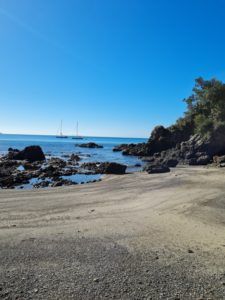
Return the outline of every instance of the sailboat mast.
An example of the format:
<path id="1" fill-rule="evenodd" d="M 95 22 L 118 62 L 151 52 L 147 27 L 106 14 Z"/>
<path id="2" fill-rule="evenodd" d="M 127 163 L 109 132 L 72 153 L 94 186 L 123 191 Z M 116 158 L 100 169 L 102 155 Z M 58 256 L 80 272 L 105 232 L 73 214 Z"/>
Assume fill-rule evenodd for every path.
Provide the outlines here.
<path id="1" fill-rule="evenodd" d="M 76 134 L 78 137 L 78 123 L 77 121 L 76 128 Z"/>
<path id="2" fill-rule="evenodd" d="M 61 137 L 63 135 L 62 132 L 62 119 L 61 121 L 60 133 Z"/>

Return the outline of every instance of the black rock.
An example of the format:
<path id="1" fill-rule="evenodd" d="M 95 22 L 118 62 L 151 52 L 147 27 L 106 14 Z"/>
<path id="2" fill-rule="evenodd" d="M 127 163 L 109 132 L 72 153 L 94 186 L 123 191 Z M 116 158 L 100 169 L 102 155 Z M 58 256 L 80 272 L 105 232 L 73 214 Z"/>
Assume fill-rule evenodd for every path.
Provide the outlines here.
<path id="1" fill-rule="evenodd" d="M 87 169 L 91 171 L 96 174 L 125 174 L 127 166 L 113 162 L 105 162 L 103 163 L 98 162 L 94 163 L 85 163 L 81 165 L 81 169 Z"/>
<path id="2" fill-rule="evenodd" d="M 188 160 L 188 164 L 191 166 L 198 165 L 197 163 L 197 159 L 196 158 L 192 158 Z"/>
<path id="3" fill-rule="evenodd" d="M 207 155 L 203 155 L 205 156 L 199 156 L 201 157 L 197 158 L 197 164 L 200 165 L 207 165 L 210 161 L 210 157 Z"/>
<path id="4" fill-rule="evenodd" d="M 66 185 L 64 186 L 76 185 L 77 183 L 70 180 L 59 178 L 61 179 L 59 179 L 51 184 L 52 187 L 57 187 L 62 186 Z"/>
<path id="5" fill-rule="evenodd" d="M 170 172 L 170 170 L 168 166 L 162 165 L 148 165 L 143 169 L 149 174 L 154 174 L 163 173 Z"/>
<path id="6" fill-rule="evenodd" d="M 93 142 L 91 142 L 87 143 L 80 144 L 77 146 L 84 148 L 103 148 L 103 146 L 101 145 L 99 145 Z"/>
<path id="7" fill-rule="evenodd" d="M 72 154 L 69 159 L 71 161 L 77 161 L 75 162 L 80 161 L 80 157 L 76 154 Z"/>
<path id="8" fill-rule="evenodd" d="M 173 168 L 177 166 L 178 162 L 178 160 L 176 159 L 168 159 L 164 161 L 163 160 L 163 165 L 167 166 L 168 167 L 172 167 Z"/>
<path id="9" fill-rule="evenodd" d="M 53 166 L 55 168 L 62 168 L 66 167 L 66 161 L 60 158 L 54 157 L 52 157 L 48 162 L 50 166 Z"/>
<path id="10" fill-rule="evenodd" d="M 125 165 L 120 164 L 113 162 L 108 162 L 104 163 L 101 163 L 99 167 L 99 168 L 101 171 L 101 173 L 108 174 L 125 174 L 127 166 Z"/>
<path id="11" fill-rule="evenodd" d="M 30 162 L 41 161 L 45 160 L 45 156 L 40 146 L 29 146 L 20 151 L 12 149 L 12 151 L 9 151 L 8 156 L 9 159 L 18 160 L 26 160 Z"/>
<path id="12" fill-rule="evenodd" d="M 34 188 L 45 188 L 49 186 L 51 182 L 49 181 L 42 181 L 33 185 Z"/>

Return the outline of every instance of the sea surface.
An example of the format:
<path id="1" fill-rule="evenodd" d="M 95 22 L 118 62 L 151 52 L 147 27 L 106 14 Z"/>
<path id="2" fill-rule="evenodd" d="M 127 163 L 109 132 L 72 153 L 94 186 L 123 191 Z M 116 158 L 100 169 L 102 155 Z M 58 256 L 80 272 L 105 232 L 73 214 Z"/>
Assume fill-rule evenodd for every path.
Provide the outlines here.
<path id="1" fill-rule="evenodd" d="M 141 160 L 137 157 L 129 156 L 125 156 L 120 152 L 114 152 L 112 151 L 114 147 L 120 144 L 126 143 L 139 143 L 146 142 L 148 139 L 140 138 L 133 138 L 99 137 L 85 137 L 81 140 L 75 140 L 70 137 L 63 139 L 55 137 L 57 136 L 37 135 L 28 135 L 6 134 L 0 134 L 0 155 L 7 153 L 9 147 L 15 148 L 20 150 L 27 146 L 34 145 L 39 145 L 43 150 L 46 156 L 57 157 L 63 158 L 65 154 L 66 155 L 70 155 L 73 153 L 80 155 L 81 159 L 81 162 L 115 162 L 127 165 L 127 172 L 132 172 L 140 170 L 140 167 L 134 166 L 138 164 L 143 164 Z M 98 148 L 94 149 L 84 148 L 79 147 L 80 143 L 94 142 L 104 147 L 99 149 Z M 88 179 L 80 177 L 78 175 L 74 175 L 74 181 L 80 182 L 83 181 L 87 183 Z"/>

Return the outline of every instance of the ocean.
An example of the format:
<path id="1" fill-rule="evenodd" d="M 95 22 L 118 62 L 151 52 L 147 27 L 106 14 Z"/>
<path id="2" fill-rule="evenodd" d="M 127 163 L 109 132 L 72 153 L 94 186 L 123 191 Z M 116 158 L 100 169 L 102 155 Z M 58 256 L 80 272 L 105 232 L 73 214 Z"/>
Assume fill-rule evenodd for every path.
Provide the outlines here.
<path id="1" fill-rule="evenodd" d="M 146 142 L 148 139 L 140 138 L 133 138 L 99 137 L 85 137 L 81 140 L 75 140 L 70 137 L 63 139 L 56 138 L 56 136 L 38 135 L 29 135 L 7 134 L 0 134 L 0 155 L 6 154 L 9 148 L 15 148 L 20 150 L 27 146 L 34 145 L 39 145 L 43 150 L 46 156 L 57 157 L 63 158 L 64 155 L 70 155 L 73 153 L 78 154 L 81 158 L 81 162 L 115 162 L 127 165 L 127 172 L 132 172 L 137 171 L 141 169 L 141 167 L 134 166 L 137 164 L 143 165 L 142 161 L 137 157 L 129 156 L 125 156 L 120 152 L 112 152 L 113 148 L 117 145 L 125 143 L 139 143 Z M 82 143 L 87 143 L 89 142 L 93 142 L 103 146 L 103 148 L 98 148 L 94 149 L 84 148 L 77 146 Z M 72 179 L 77 182 L 85 181 L 89 180 L 81 176 L 76 175 L 68 179 Z"/>

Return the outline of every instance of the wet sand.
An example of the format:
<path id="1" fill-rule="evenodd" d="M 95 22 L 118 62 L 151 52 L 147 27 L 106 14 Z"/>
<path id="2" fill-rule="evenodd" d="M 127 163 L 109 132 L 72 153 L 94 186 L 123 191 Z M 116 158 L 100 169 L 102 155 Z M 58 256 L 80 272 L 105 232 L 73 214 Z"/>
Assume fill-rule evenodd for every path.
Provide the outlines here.
<path id="1" fill-rule="evenodd" d="M 177 168 L 166 174 L 151 175 L 140 173 L 118 176 L 107 176 L 100 182 L 78 186 L 26 191 L 20 190 L 0 190 L 0 299 L 225 299 L 225 170 L 211 168 L 193 167 L 191 168 Z"/>

